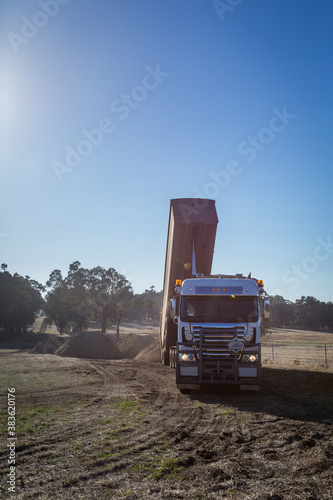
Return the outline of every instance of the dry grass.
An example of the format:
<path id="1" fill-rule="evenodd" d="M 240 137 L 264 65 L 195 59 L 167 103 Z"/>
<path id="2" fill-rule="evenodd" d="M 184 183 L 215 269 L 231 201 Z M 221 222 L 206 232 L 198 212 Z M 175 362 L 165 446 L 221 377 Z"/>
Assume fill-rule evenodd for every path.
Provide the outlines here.
<path id="1" fill-rule="evenodd" d="M 262 340 L 263 344 L 271 343 L 290 344 L 299 344 L 318 345 L 329 344 L 333 345 L 333 333 L 289 329 L 283 328 L 270 328 L 269 332 L 264 336 Z"/>

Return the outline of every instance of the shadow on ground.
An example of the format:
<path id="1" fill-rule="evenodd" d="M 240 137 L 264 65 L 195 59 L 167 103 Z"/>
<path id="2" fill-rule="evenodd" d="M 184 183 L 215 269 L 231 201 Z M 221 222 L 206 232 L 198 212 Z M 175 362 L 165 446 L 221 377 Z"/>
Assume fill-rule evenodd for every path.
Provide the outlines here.
<path id="1" fill-rule="evenodd" d="M 290 369 L 262 368 L 262 385 L 259 392 L 244 392 L 235 387 L 229 386 L 204 386 L 198 391 L 191 392 L 190 396 L 192 400 L 204 403 L 226 406 L 242 411 L 257 413 L 268 413 L 277 417 L 286 418 L 307 422 L 333 424 L 333 406 L 332 402 L 333 384 L 333 374 L 329 373 L 313 371 L 305 371 Z"/>

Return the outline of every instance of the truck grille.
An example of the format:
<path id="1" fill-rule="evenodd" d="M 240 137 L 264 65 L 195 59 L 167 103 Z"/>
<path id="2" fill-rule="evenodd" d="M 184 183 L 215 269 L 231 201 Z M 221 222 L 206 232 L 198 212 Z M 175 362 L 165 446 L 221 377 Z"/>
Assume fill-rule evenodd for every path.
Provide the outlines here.
<path id="1" fill-rule="evenodd" d="M 192 330 L 193 340 L 197 354 L 199 354 L 200 336 L 202 337 L 202 353 L 204 359 L 210 359 L 218 357 L 223 358 L 228 358 L 230 357 L 234 358 L 234 354 L 228 345 L 231 341 L 236 340 L 244 342 L 244 337 L 247 331 L 247 324 L 234 326 L 224 327 L 219 326 L 217 327 L 212 326 L 208 327 L 199 325 L 192 325 Z"/>

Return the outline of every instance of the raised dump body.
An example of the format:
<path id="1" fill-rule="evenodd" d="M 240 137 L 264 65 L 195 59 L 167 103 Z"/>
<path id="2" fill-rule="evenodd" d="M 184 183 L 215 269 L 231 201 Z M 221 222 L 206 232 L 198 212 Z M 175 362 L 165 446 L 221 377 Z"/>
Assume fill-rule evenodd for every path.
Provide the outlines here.
<path id="1" fill-rule="evenodd" d="M 210 275 L 212 263 L 218 219 L 214 200 L 181 198 L 170 200 L 170 206 L 168 232 L 165 265 L 162 308 L 160 331 L 161 355 L 163 364 L 169 365 L 169 348 L 177 343 L 177 326 L 170 317 L 170 300 L 175 294 L 176 279 L 183 281 L 194 276 L 199 273 L 203 275 Z"/>

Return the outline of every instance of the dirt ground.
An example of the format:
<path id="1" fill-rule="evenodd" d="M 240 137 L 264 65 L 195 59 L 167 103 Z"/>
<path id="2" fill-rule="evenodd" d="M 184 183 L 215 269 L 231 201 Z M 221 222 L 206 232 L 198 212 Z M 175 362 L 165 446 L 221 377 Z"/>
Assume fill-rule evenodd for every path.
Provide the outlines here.
<path id="1" fill-rule="evenodd" d="M 177 499 L 189 499 L 324 500 L 333 499 L 332 395 L 333 372 L 263 367 L 263 386 L 259 393 L 243 393 L 231 388 L 211 389 L 207 387 L 184 396 L 175 388 L 175 371 L 158 363 L 145 363 L 131 359 L 107 360 L 64 358 L 48 354 L 29 354 L 23 351 L 3 350 L 0 354 L 1 417 L 1 493 L 4 498 L 10 497 L 5 480 L 9 471 L 7 441 L 7 388 L 15 388 L 16 420 L 16 488 L 11 497 L 17 499 Z"/>

